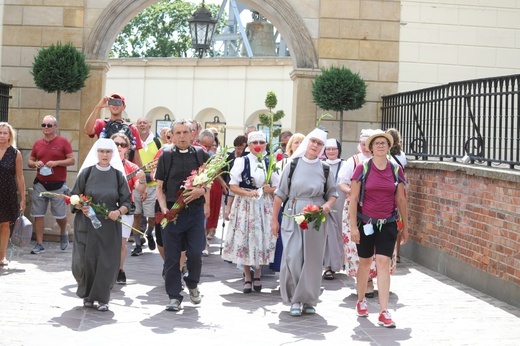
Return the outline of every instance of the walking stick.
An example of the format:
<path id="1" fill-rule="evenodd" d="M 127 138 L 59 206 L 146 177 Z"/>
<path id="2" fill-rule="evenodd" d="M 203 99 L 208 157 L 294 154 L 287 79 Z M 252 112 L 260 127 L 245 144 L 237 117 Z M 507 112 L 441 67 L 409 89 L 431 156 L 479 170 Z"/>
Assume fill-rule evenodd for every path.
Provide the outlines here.
<path id="1" fill-rule="evenodd" d="M 228 192 L 224 198 L 224 202 L 222 206 L 222 232 L 220 246 L 220 255 L 222 255 L 223 247 L 224 231 L 225 227 L 225 223 L 226 219 L 225 212 L 228 201 L 229 191 Z"/>

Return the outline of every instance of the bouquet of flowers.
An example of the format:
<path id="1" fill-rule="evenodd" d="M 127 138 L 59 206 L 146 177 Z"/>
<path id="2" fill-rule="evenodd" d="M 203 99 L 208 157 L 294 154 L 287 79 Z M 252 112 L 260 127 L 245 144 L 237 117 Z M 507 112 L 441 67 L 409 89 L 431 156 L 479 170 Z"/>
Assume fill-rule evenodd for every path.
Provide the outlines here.
<path id="1" fill-rule="evenodd" d="M 108 217 L 109 211 L 105 203 L 101 204 L 93 202 L 91 197 L 80 194 L 81 195 L 74 195 L 70 196 L 62 194 L 55 193 L 49 192 L 41 192 L 39 196 L 52 197 L 58 197 L 63 198 L 66 204 L 70 204 L 75 205 L 82 204 L 80 205 L 86 204 L 90 205 L 91 208 L 98 213 Z M 144 236 L 144 233 L 121 220 L 120 216 L 116 221 L 128 227 Z"/>
<path id="2" fill-rule="evenodd" d="M 184 201 L 183 193 L 197 187 L 210 188 L 214 180 L 224 172 L 223 170 L 229 163 L 227 159 L 227 154 L 228 148 L 224 147 L 220 152 L 215 154 L 202 166 L 197 170 L 193 170 L 190 175 L 185 181 L 176 195 L 176 201 L 170 210 L 165 214 L 158 212 L 155 215 L 156 222 L 161 224 L 164 229 L 169 222 L 173 221 L 175 223 L 179 212 L 188 207 Z"/>
<path id="3" fill-rule="evenodd" d="M 308 204 L 303 210 L 303 212 L 293 215 L 288 215 L 284 213 L 285 216 L 294 218 L 297 223 L 302 230 L 308 230 L 308 223 L 314 222 L 314 228 L 317 232 L 323 222 L 325 222 L 326 218 L 322 208 L 316 205 Z"/>

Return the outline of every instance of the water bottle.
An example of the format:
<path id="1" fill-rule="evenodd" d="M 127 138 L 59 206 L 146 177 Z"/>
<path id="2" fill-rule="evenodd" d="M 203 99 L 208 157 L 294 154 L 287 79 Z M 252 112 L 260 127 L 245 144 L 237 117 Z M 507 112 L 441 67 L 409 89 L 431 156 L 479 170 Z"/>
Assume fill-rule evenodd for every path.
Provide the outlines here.
<path id="1" fill-rule="evenodd" d="M 89 210 L 89 214 L 88 217 L 89 217 L 94 228 L 97 229 L 101 227 L 103 225 L 97 217 L 93 208 L 90 206 Z M 85 203 L 84 206 L 89 205 Z"/>

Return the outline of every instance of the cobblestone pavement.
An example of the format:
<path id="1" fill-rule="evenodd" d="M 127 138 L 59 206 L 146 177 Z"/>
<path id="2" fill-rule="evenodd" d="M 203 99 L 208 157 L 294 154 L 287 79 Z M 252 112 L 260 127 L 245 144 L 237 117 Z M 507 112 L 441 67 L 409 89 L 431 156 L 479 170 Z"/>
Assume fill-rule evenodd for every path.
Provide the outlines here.
<path id="1" fill-rule="evenodd" d="M 520 345 L 520 310 L 450 279 L 404 259 L 392 279 L 389 309 L 397 325 L 397 329 L 387 329 L 377 326 L 378 307 L 377 296 L 369 301 L 370 317 L 358 319 L 354 309 L 356 298 L 354 280 L 343 274 L 337 274 L 335 280 L 321 282 L 323 288 L 316 314 L 291 317 L 278 292 L 277 274 L 263 276 L 263 289 L 261 293 L 242 294 L 242 273 L 233 265 L 225 262 L 219 257 L 220 239 L 213 238 L 210 256 L 204 259 L 200 288 L 203 298 L 201 305 L 194 306 L 185 298 L 182 311 L 168 312 L 163 309 L 168 300 L 161 275 L 162 261 L 158 252 L 145 249 L 141 257 L 130 257 L 132 244 L 128 244 L 129 250 L 125 265 L 128 279 L 127 285 L 114 285 L 109 313 L 81 307 L 83 301 L 75 296 L 76 284 L 70 271 L 72 245 L 65 251 L 60 251 L 58 243 L 46 243 L 46 253 L 38 255 L 29 254 L 34 242 L 24 250 L 17 249 L 12 253 L 11 264 L 0 269 L 0 345 L 60 345 L 64 344 L 85 345 L 132 345 L 160 342 L 164 345 L 180 342 L 201 345 L 312 345 L 316 344 L 381 345 Z"/>

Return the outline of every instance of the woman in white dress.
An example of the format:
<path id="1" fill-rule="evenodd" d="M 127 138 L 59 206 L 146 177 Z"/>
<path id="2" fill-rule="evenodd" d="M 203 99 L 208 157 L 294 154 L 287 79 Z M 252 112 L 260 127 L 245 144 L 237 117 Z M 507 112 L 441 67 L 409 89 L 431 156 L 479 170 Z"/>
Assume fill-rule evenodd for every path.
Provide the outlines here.
<path id="1" fill-rule="evenodd" d="M 251 293 L 253 289 L 258 292 L 262 290 L 261 277 L 261 265 L 267 265 L 274 260 L 276 237 L 272 235 L 270 224 L 273 212 L 273 194 L 278 184 L 279 176 L 275 172 L 272 176 L 270 184 L 265 181 L 266 173 L 266 163 L 265 159 L 259 160 L 257 155 L 261 154 L 265 158 L 266 142 L 265 134 L 259 131 L 248 134 L 249 153 L 245 156 L 236 158 L 233 167 L 230 172 L 230 189 L 235 195 L 222 255 L 223 259 L 244 267 L 244 293 Z M 254 267 L 254 277 L 251 279 L 251 267 Z"/>
<path id="2" fill-rule="evenodd" d="M 320 161 L 319 157 L 323 152 L 327 136 L 326 132 L 316 129 L 307 135 L 292 157 L 292 161 L 297 161 L 292 176 L 289 181 L 290 168 L 286 168 L 282 173 L 279 185 L 275 192 L 273 214 L 271 223 L 272 235 L 276 235 L 280 226 L 284 249 L 282 259 L 280 275 L 280 290 L 283 301 L 291 305 L 290 312 L 291 316 L 301 316 L 302 313 L 313 314 L 320 295 L 321 278 L 325 245 L 327 237 L 327 229 L 333 221 L 328 216 L 333 207 L 337 197 L 337 190 L 332 173 L 325 179 L 324 167 L 325 163 Z M 327 214 L 326 221 L 320 225 L 318 232 L 314 228 L 314 222 L 309 223 L 308 229 L 302 230 L 292 216 L 301 212 L 308 205 L 315 205 L 323 208 L 323 213 Z M 281 227 L 278 222 L 278 214 L 283 201 L 286 201 Z"/>

